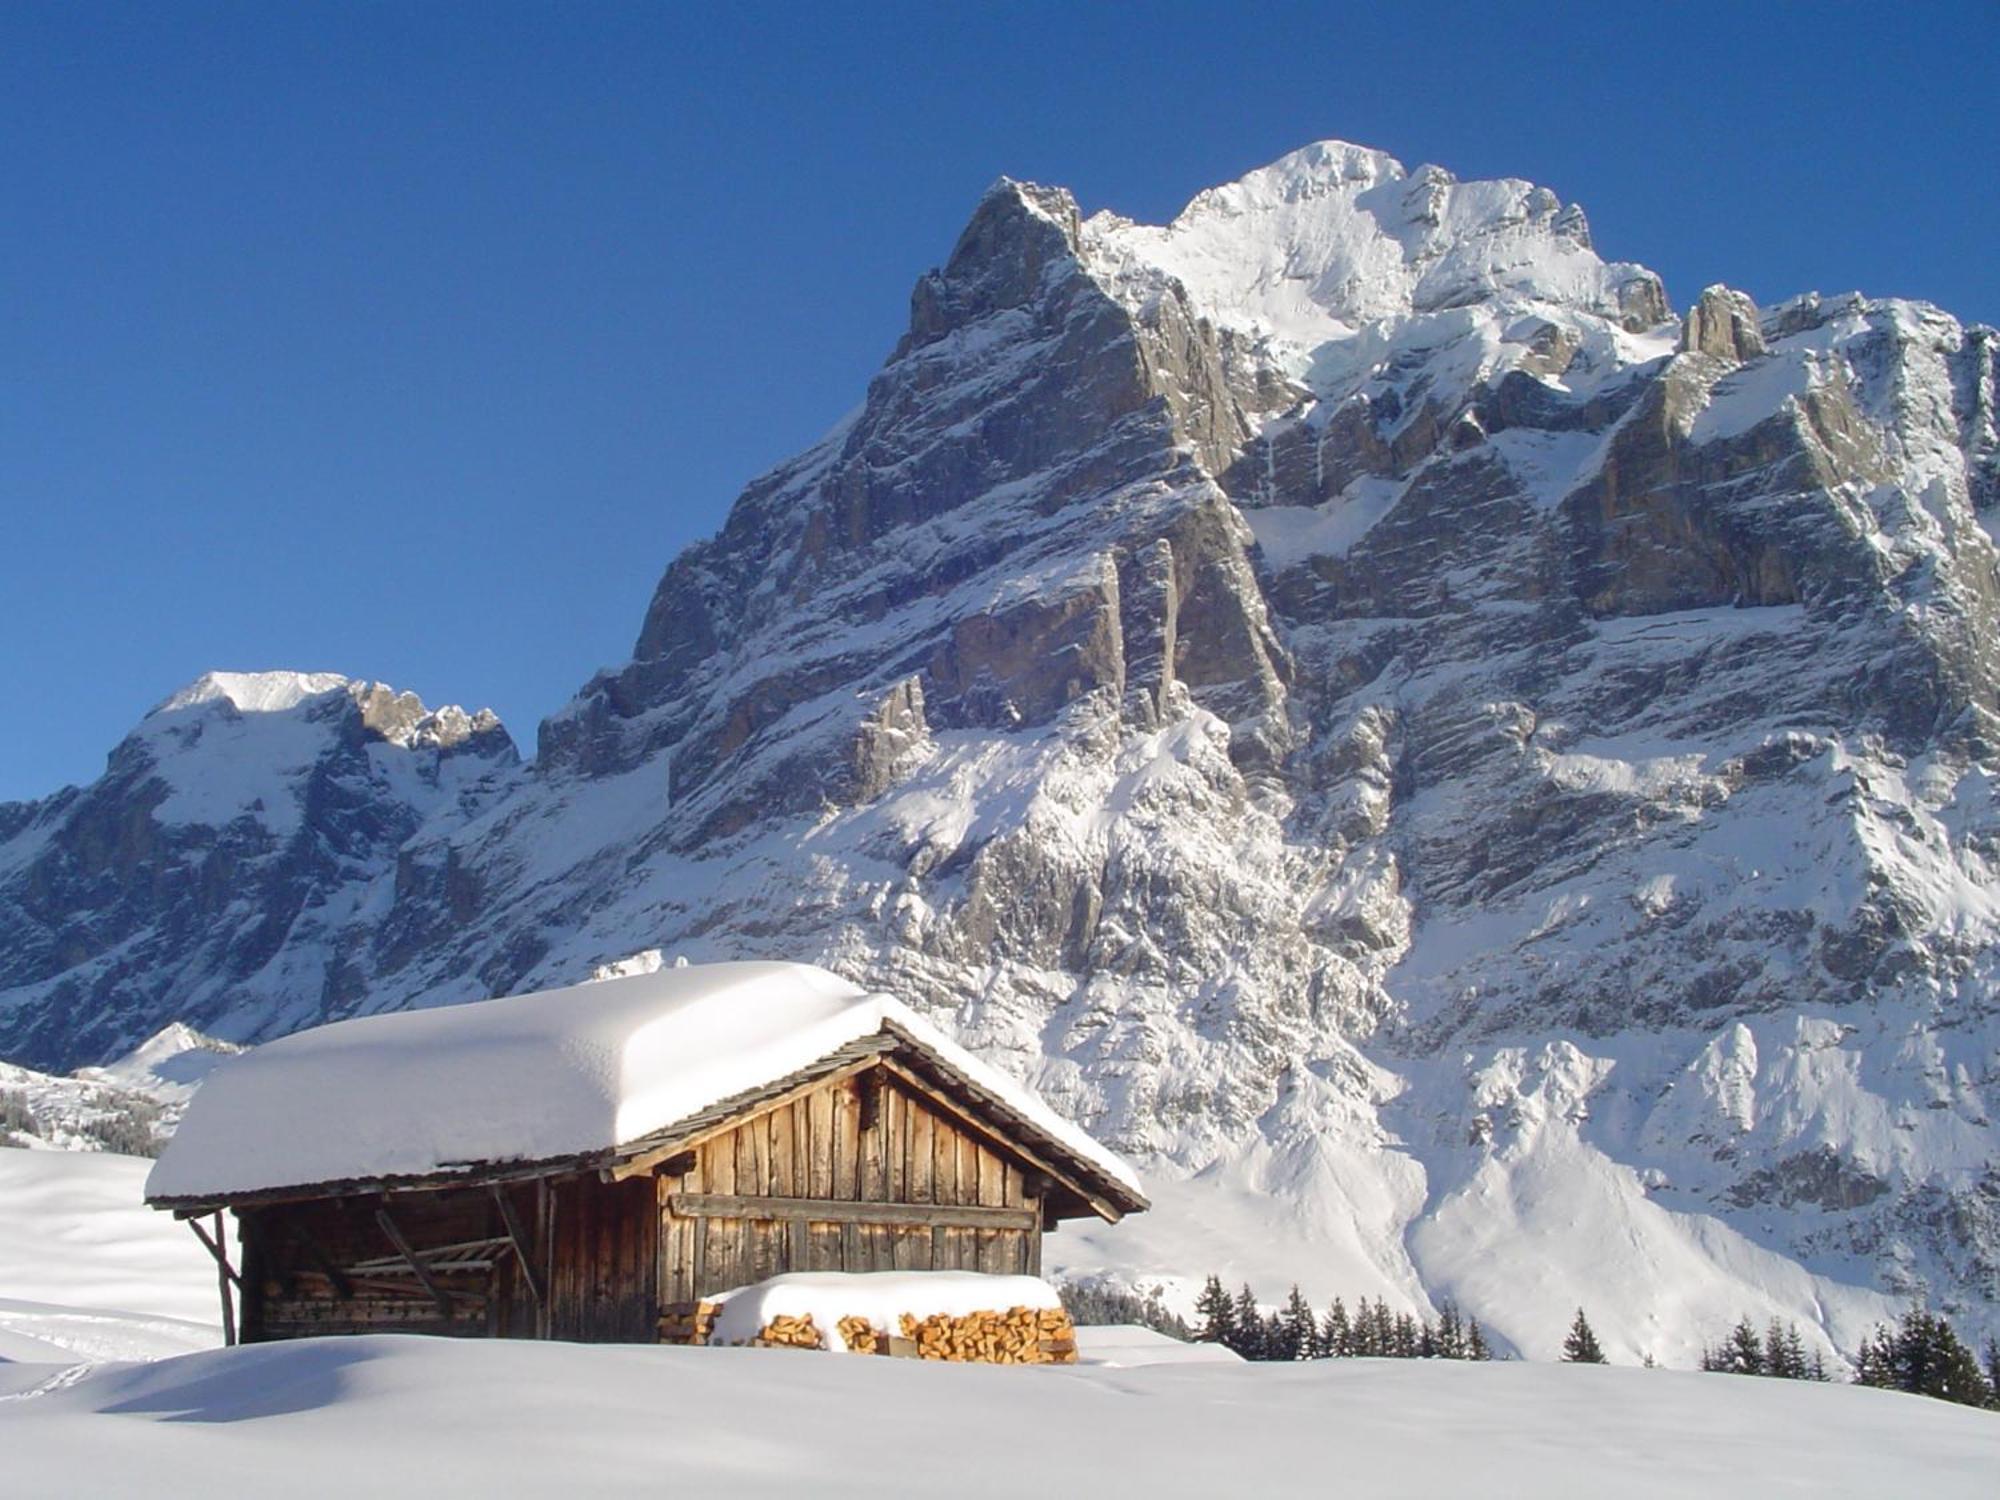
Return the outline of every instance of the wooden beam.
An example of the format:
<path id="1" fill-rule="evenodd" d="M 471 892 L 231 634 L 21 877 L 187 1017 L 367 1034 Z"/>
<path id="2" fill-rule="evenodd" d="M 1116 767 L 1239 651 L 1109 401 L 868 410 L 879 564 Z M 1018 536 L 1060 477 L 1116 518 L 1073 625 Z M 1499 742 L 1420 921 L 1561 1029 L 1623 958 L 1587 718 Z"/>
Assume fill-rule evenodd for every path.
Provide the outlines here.
<path id="1" fill-rule="evenodd" d="M 737 1218 L 796 1222 L 857 1223 L 923 1227 L 957 1227 L 993 1230 L 1039 1230 L 1040 1214 L 1029 1209 L 931 1204 L 878 1203 L 843 1200 L 675 1192 L 668 1195 L 669 1212 L 687 1218 Z"/>
<path id="2" fill-rule="evenodd" d="M 443 1316 L 448 1318 L 452 1315 L 453 1305 L 449 1294 L 434 1278 L 419 1255 L 413 1250 L 385 1207 L 378 1207 L 375 1215 L 377 1223 L 429 1293 Z"/>
<path id="3" fill-rule="evenodd" d="M 607 1169 L 607 1179 L 615 1181 L 649 1173 L 681 1154 L 692 1150 L 711 1138 L 728 1133 L 781 1107 L 788 1107 L 797 1100 L 879 1065 L 884 1060 L 880 1054 L 870 1054 L 759 1102 L 742 1113 L 720 1118 L 692 1131 L 635 1154 Z"/>
<path id="4" fill-rule="evenodd" d="M 894 1057 L 884 1056 L 880 1065 L 900 1081 L 920 1094 L 927 1103 L 985 1139 L 1001 1152 L 1021 1159 L 1085 1202 L 1093 1211 L 1108 1222 L 1115 1223 L 1124 1216 L 1122 1209 L 1090 1190 L 1068 1173 L 1031 1150 L 1016 1138 L 1002 1131 Z"/>
<path id="5" fill-rule="evenodd" d="M 509 1238 L 513 1245 L 517 1263 L 527 1283 L 538 1312 L 546 1301 L 545 1290 L 540 1273 L 533 1260 L 531 1244 L 520 1222 L 515 1208 L 505 1189 L 495 1183 L 489 1190 L 498 1208 Z"/>
<path id="6" fill-rule="evenodd" d="M 221 1215 L 217 1213 L 214 1239 L 198 1220 L 191 1219 L 186 1222 L 217 1263 L 222 1275 L 241 1289 L 241 1276 L 229 1263 L 225 1249 L 218 1241 L 222 1234 Z"/>

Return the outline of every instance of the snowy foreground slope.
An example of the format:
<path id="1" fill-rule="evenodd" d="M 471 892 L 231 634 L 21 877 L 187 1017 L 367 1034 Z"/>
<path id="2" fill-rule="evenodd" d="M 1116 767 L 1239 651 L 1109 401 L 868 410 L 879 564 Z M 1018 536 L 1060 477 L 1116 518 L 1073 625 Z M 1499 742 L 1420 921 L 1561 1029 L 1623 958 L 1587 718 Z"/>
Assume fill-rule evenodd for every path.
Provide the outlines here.
<path id="1" fill-rule="evenodd" d="M 2000 1458 L 2000 1423 L 1991 1414 L 1879 1391 L 1673 1372 L 1593 1367 L 1355 1362 L 1050 1369 L 954 1366 L 794 1351 L 480 1343 L 381 1336 L 254 1346 L 71 1374 L 0 1365 L 0 1445 L 8 1493 L 23 1496 L 194 1496 L 265 1491 L 279 1475 L 287 1495 L 925 1495 L 1010 1496 L 1038 1492 L 1210 1497 L 1241 1494 L 1768 1496 L 1773 1494 L 1987 1496 Z"/>
<path id="2" fill-rule="evenodd" d="M 1064 190 L 1003 180 L 980 201 L 945 265 L 917 281 L 908 327 L 849 421 L 745 490 L 722 530 L 668 567 L 625 662 L 544 723 L 526 768 L 497 724 L 363 684 L 297 674 L 210 675 L 142 721 L 96 785 L 0 810 L 0 1054 L 51 1070 L 104 1060 L 176 1019 L 242 1043 L 331 1017 L 566 984 L 631 951 L 815 960 L 929 1013 L 1141 1164 L 1158 1208 L 1113 1233 L 1058 1241 L 1060 1264 L 1141 1279 L 1223 1276 L 1422 1308 L 1450 1294 L 1510 1348 L 1545 1359 L 1582 1301 L 1615 1359 L 1687 1362 L 1741 1314 L 1794 1318 L 1839 1352 L 1907 1298 L 1930 1299 L 1975 1337 L 2000 1330 L 2000 571 L 2000 337 L 1918 302 L 1809 294 L 1763 310 L 1719 287 L 1677 310 L 1650 271 L 1598 255 L 1582 212 L 1525 181 L 1474 182 L 1327 141 L 1196 197 L 1170 226 L 1083 213 Z"/>
<path id="3" fill-rule="evenodd" d="M 144 1207 L 140 1196 L 151 1161 L 110 1154 L 0 1148 L 0 1361 L 55 1362 L 154 1359 L 219 1344 L 218 1301 L 214 1265 L 186 1227 Z"/>

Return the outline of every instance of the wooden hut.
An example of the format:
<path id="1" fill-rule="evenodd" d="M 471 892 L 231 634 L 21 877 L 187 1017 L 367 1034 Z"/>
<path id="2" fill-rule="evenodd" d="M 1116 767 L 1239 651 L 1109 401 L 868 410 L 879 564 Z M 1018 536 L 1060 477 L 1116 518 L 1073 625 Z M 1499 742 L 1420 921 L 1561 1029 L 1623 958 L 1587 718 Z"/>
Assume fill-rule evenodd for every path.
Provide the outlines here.
<path id="1" fill-rule="evenodd" d="M 340 1022 L 263 1045 L 215 1071 L 148 1180 L 147 1202 L 189 1221 L 217 1258 L 226 1322 L 242 1341 L 373 1330 L 638 1343 L 671 1334 L 700 1299 L 783 1272 L 950 1269 L 1039 1274 L 1042 1234 L 1067 1217 L 1117 1218 L 1147 1206 L 1130 1168 L 1020 1085 L 970 1055 L 899 1003 L 802 964 L 739 963 L 677 968 L 520 997 Z"/>

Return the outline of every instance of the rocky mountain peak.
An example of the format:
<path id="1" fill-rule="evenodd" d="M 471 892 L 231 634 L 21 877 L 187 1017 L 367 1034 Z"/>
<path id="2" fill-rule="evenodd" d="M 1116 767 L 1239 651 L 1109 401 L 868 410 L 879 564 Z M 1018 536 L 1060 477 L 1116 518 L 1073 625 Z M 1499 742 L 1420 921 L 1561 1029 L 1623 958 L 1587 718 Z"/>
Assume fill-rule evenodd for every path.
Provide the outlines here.
<path id="1" fill-rule="evenodd" d="M 1078 212 L 1061 190 L 1001 181 L 913 294 L 909 328 L 849 419 L 744 490 L 721 529 L 666 568 L 627 661 L 544 724 L 535 766 L 444 751 L 481 742 L 475 723 L 375 687 L 220 689 L 156 723 L 97 786 L 0 815 L 0 1047 L 66 1064 L 115 1053 L 177 1016 L 237 1041 L 348 1013 L 572 982 L 632 953 L 811 959 L 907 997 L 1149 1167 L 1157 1208 L 1101 1252 L 1149 1275 L 1210 1270 L 1410 1303 L 1449 1293 L 1506 1337 L 1567 1319 L 1580 1286 L 1600 1288 L 1629 1341 L 1754 1309 L 1818 1323 L 1843 1348 L 1911 1294 L 1990 1311 L 2000 1296 L 1993 1057 L 2000 933 L 2000 569 L 1992 539 L 1995 339 L 1922 304 L 1811 296 L 1759 309 L 1718 287 L 1677 321 L 1651 273 L 1597 255 L 1580 211 L 1524 181 L 1472 182 L 1329 141 L 1201 195 L 1168 226 Z M 1094 1270 L 1092 1243 L 1062 1242 L 1055 1263 Z"/>

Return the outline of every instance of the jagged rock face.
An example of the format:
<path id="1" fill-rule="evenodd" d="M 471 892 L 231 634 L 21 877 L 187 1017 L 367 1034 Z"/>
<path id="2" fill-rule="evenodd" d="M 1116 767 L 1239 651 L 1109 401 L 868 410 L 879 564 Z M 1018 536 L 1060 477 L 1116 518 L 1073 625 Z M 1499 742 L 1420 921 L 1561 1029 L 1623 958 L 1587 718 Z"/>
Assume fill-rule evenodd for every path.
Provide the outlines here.
<path id="1" fill-rule="evenodd" d="M 309 1023 L 344 996 L 343 950 L 356 939 L 361 894 L 433 812 L 461 813 L 517 763 L 511 741 L 491 713 L 425 709 L 415 696 L 326 674 L 213 674 L 162 702 L 110 755 L 106 775 L 92 786 L 10 809 L 17 830 L 0 849 L 0 1024 L 10 1057 L 66 1063 L 114 1057 L 174 1019 L 242 1030 L 246 1012 L 260 1012 L 249 1034 Z"/>
<path id="2" fill-rule="evenodd" d="M 1328 142 L 1197 198 L 1170 227 L 1081 214 L 1063 191 L 1002 182 L 983 199 L 946 265 L 917 283 L 908 330 L 849 422 L 745 491 L 723 529 L 666 570 L 628 663 L 542 726 L 536 765 L 370 831 L 352 874 L 313 886 L 348 904 L 335 938 L 281 934 L 252 990 L 217 989 L 204 1028 L 247 1038 L 328 1016 L 575 979 L 630 952 L 811 958 L 906 994 L 1175 1184 L 1111 1252 L 1143 1271 L 1226 1270 L 1354 1293 L 1454 1294 L 1521 1349 L 1558 1335 L 1584 1288 L 1615 1287 L 1614 1349 L 1671 1356 L 1751 1310 L 1817 1320 L 1844 1347 L 1913 1289 L 1979 1313 L 2000 1291 L 1994 1188 L 1996 814 L 1996 337 L 1917 303 L 1805 297 L 1766 312 L 1718 287 L 1678 319 L 1651 272 L 1598 258 L 1581 212 L 1526 182 L 1471 183 Z M 81 1061 L 118 1003 L 95 960 L 24 920 L 34 883 L 9 884 L 5 1045 Z M 112 852 L 159 837 L 147 782 L 113 765 L 88 840 Z M 117 962 L 150 986 L 218 921 L 197 904 L 172 943 Z M 1240 1197 L 1243 1233 L 1189 1249 L 1188 1216 L 1225 1221 Z M 68 811 L 0 811 L 10 851 Z"/>

